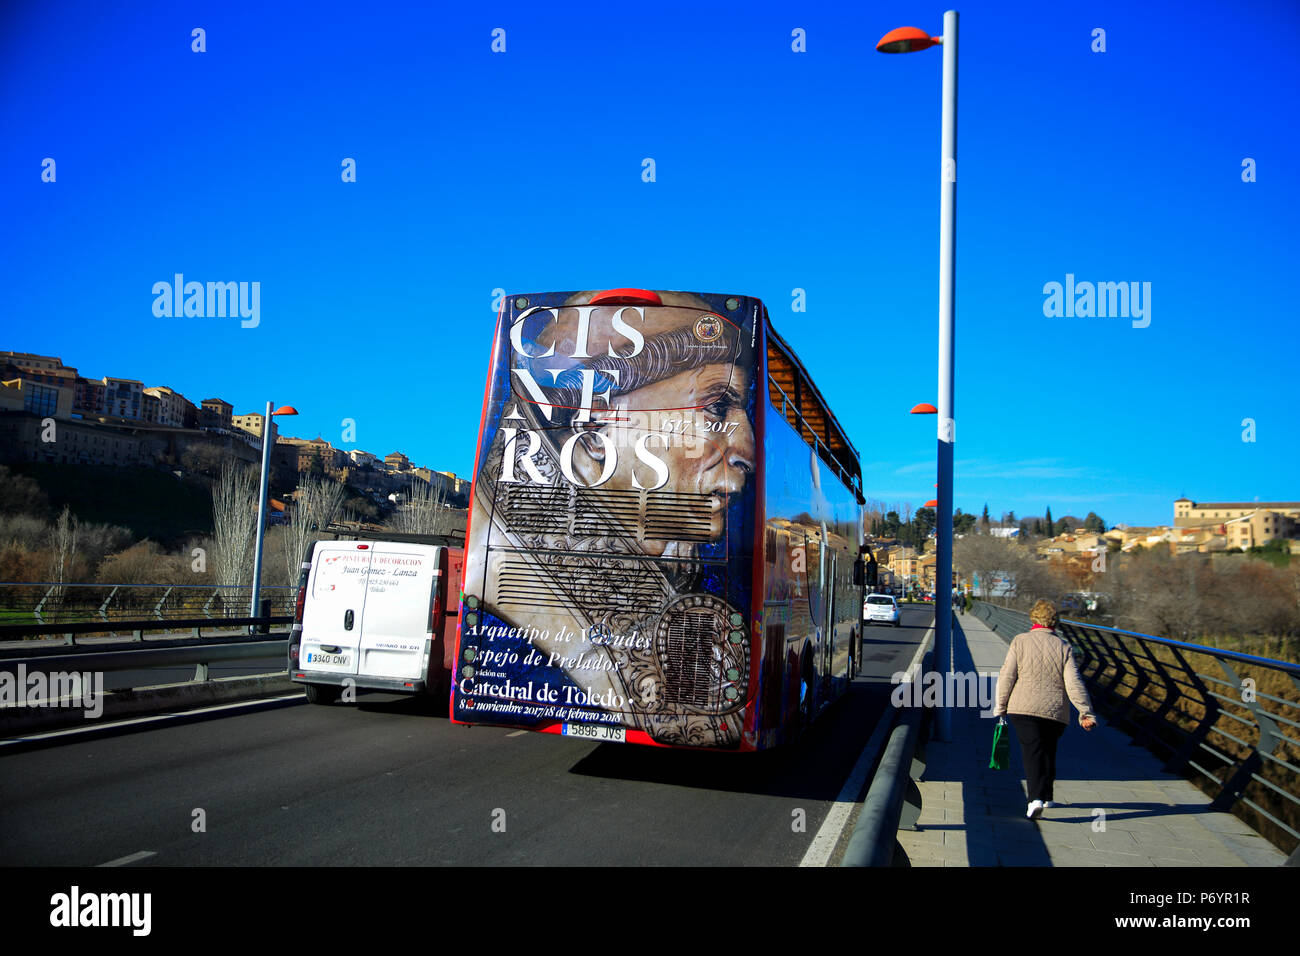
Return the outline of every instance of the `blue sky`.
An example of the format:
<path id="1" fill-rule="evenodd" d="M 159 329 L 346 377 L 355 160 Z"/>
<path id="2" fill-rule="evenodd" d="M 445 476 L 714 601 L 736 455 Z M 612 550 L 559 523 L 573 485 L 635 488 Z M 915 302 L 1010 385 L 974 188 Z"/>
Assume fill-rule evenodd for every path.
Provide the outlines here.
<path id="1" fill-rule="evenodd" d="M 888 4 L 423 5 L 186 3 L 7 4 L 0 16 L 0 217 L 9 238 L 0 273 L 6 294 L 1 348 L 58 355 L 89 377 L 122 376 L 232 402 L 238 414 L 289 401 L 303 413 L 284 432 L 342 443 L 343 419 L 356 419 L 356 446 L 379 454 L 399 449 L 426 466 L 470 474 L 493 326 L 492 293 L 634 286 L 757 295 L 803 360 L 861 452 L 868 496 L 918 505 L 934 493 L 934 420 L 906 413 L 936 393 L 940 48 L 906 56 L 877 55 L 874 42 L 895 25 L 941 32 L 943 6 Z M 1023 514 L 1099 512 L 1109 523 L 1170 523 L 1173 500 L 1300 499 L 1294 366 L 1299 344 L 1290 290 L 1296 274 L 1298 5 L 1291 3 L 969 3 L 961 6 L 957 221 L 957 507 Z M 189 280 L 260 282 L 260 323 L 251 329 L 230 318 L 154 317 L 152 286 L 180 272 Z M 1044 284 L 1075 281 L 1151 283 L 1151 322 L 1044 316 Z M 343 158 L 356 159 L 357 182 L 340 181 Z M 193 27 L 206 30 L 206 53 L 191 52 Z M 491 52 L 493 28 L 506 30 L 506 53 Z M 807 53 L 791 51 L 793 29 L 806 30 Z M 792 312 L 792 289 L 805 289 L 807 312 Z M 44 158 L 56 160 L 56 182 L 41 182 Z M 1243 159 L 1255 160 L 1257 182 L 1242 182 Z M 645 157 L 656 160 L 656 182 L 641 181 Z M 1105 53 L 1091 51 L 1095 28 L 1105 30 Z"/>

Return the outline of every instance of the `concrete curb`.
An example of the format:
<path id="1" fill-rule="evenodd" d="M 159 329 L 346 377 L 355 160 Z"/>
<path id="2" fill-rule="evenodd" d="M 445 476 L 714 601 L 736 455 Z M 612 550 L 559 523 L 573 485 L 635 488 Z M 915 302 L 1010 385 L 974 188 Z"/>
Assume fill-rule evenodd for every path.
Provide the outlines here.
<path id="1" fill-rule="evenodd" d="M 905 798 L 910 790 L 916 790 L 911 775 L 920 765 L 915 757 L 923 716 L 922 708 L 906 707 L 896 714 L 884 751 L 876 768 L 840 865 L 846 867 L 892 866 L 898 849 L 897 832 L 901 824 Z M 913 681 L 934 663 L 934 630 L 931 626 L 908 670 Z M 909 814 L 908 824 L 914 823 L 916 814 Z M 919 814 L 919 799 L 915 810 Z"/>
<path id="2" fill-rule="evenodd" d="M 897 847 L 896 834 L 899 826 L 903 800 L 910 783 L 910 773 L 921 716 L 919 708 L 910 707 L 902 710 L 893 727 L 883 756 L 874 776 L 841 864 L 846 867 L 886 867 L 892 865 Z"/>
<path id="3" fill-rule="evenodd" d="M 0 737 L 13 737 L 62 729 L 77 728 L 85 729 L 114 720 L 256 699 L 301 689 L 301 685 L 293 684 L 286 673 L 246 677 L 234 677 L 106 692 L 102 696 L 102 714 L 97 718 L 88 717 L 82 707 L 3 708 L 0 712 Z"/>

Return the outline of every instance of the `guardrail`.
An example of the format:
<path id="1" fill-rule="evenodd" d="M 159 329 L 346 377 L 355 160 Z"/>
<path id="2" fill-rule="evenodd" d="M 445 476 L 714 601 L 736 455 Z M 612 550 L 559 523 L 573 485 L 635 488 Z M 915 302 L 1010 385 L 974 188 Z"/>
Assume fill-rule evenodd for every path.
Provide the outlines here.
<path id="1" fill-rule="evenodd" d="M 1061 619 L 1057 630 L 1073 647 L 1082 673 L 1094 695 L 1094 703 L 1142 744 L 1165 758 L 1165 771 L 1191 775 L 1212 798 L 1212 809 L 1234 812 L 1291 855 L 1288 864 L 1300 866 L 1300 733 L 1300 665 L 1108 627 Z M 1005 640 L 1032 627 L 1027 614 L 979 601 L 971 610 Z"/>
<path id="2" fill-rule="evenodd" d="M 76 645 L 75 635 L 103 631 L 102 623 L 43 625 L 11 625 L 0 627 L 0 638 L 54 631 L 66 634 L 69 644 L 22 643 L 0 650 L 0 672 L 18 676 L 11 685 L 20 691 L 0 709 L 0 736 L 4 746 L 28 746 L 38 739 L 30 735 L 74 726 L 93 730 L 99 722 L 169 712 L 188 712 L 197 707 L 285 696 L 298 690 L 287 677 L 287 632 L 269 632 L 271 626 L 291 623 L 291 616 L 272 616 L 174 621 L 138 620 L 118 624 L 136 636 L 116 647 L 104 642 Z M 194 666 L 188 681 L 147 684 L 104 691 L 102 673 L 175 667 Z M 212 664 L 271 657 L 284 663 L 273 671 L 259 675 L 210 679 L 209 669 Z M 215 638 L 165 638 L 141 643 L 143 632 L 169 630 L 175 625 L 195 627 L 249 628 L 261 633 L 223 634 Z M 41 689 L 38 700 L 26 699 L 33 678 Z M 60 695 L 72 686 L 80 688 L 70 699 Z M 102 675 L 85 685 L 83 674 Z"/>
<path id="3" fill-rule="evenodd" d="M 195 665 L 194 681 L 208 681 L 208 667 L 213 663 L 287 655 L 287 636 L 270 639 L 262 638 L 220 643 L 195 643 L 158 648 L 138 649 L 130 648 L 107 651 L 89 648 L 73 653 L 0 659 L 0 672 L 16 673 L 20 666 L 29 672 L 35 664 L 43 671 L 69 670 L 103 672 Z M 285 657 L 285 672 L 289 668 Z"/>
<path id="4" fill-rule="evenodd" d="M 848 867 L 886 867 L 897 865 L 903 854 L 896 835 L 900 829 L 915 830 L 922 808 L 921 794 L 916 782 L 925 770 L 924 743 L 927 738 L 932 712 L 924 707 L 899 707 L 881 759 L 873 777 L 841 865 Z M 933 665 L 934 651 L 932 647 L 923 654 L 920 673 L 928 672 Z M 927 644 L 933 640 L 932 632 L 927 638 Z"/>
<path id="5" fill-rule="evenodd" d="M 192 638 L 201 639 L 203 629 L 226 630 L 248 628 L 250 633 L 260 629 L 264 634 L 270 626 L 292 624 L 294 619 L 291 615 L 272 615 L 255 617 L 201 618 L 153 620 L 131 620 L 111 621 L 108 626 L 102 622 L 65 622 L 50 624 L 0 624 L 0 642 L 15 641 L 48 635 L 57 635 L 63 637 L 63 644 L 76 646 L 76 635 L 111 635 L 115 637 L 128 632 L 132 637 L 119 640 L 143 641 L 145 632 L 190 630 Z M 24 650 L 21 645 L 11 649 L 23 654 Z"/>
<path id="6" fill-rule="evenodd" d="M 252 594 L 252 585 L 83 584 L 78 583 L 35 582 L 31 583 L 0 583 L 0 624 L 32 622 L 38 624 L 86 621 L 112 622 L 128 618 L 148 618 L 156 620 L 179 618 L 219 618 L 248 611 Z M 297 588 L 283 586 L 262 586 L 261 599 L 269 602 L 272 615 L 292 613 Z"/>

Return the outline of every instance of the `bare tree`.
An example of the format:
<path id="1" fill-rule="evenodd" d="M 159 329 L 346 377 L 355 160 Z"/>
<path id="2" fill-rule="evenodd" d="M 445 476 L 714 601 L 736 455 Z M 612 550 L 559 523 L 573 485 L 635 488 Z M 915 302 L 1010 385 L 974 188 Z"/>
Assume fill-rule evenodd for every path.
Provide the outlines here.
<path id="1" fill-rule="evenodd" d="M 57 583 L 64 583 L 69 566 L 76 556 L 80 523 L 78 518 L 71 514 L 70 507 L 65 505 L 53 529 L 54 557 L 52 570 L 54 579 Z"/>
<path id="2" fill-rule="evenodd" d="M 1056 601 L 1065 585 L 1063 574 L 1048 562 L 1039 560 L 1032 550 L 1016 540 L 989 535 L 967 535 L 954 542 L 954 566 L 964 575 L 978 574 L 982 582 L 989 582 L 997 572 L 1009 574 L 1014 582 L 1015 596 L 1005 598 L 1004 603 L 1027 607 L 1040 598 Z"/>
<path id="3" fill-rule="evenodd" d="M 98 577 L 101 582 L 115 584 L 162 584 L 164 578 L 170 578 L 169 572 L 173 570 L 170 566 L 164 568 L 166 556 L 155 542 L 146 539 L 132 545 L 109 558 L 101 566 Z"/>
<path id="4" fill-rule="evenodd" d="M 1125 555 L 1123 562 L 1117 564 L 1108 584 L 1124 629 L 1196 642 L 1223 637 L 1266 636 L 1285 640 L 1300 631 L 1300 604 L 1297 600 L 1295 573 L 1243 555 L 1234 561 L 1226 560 L 1217 565 L 1204 554 L 1170 555 L 1164 548 Z"/>
<path id="5" fill-rule="evenodd" d="M 0 541 L 21 545 L 28 550 L 34 550 L 43 546 L 50 536 L 51 530 L 48 522 L 43 518 L 28 514 L 18 513 L 7 514 L 0 511 Z M 0 473 L 0 481 L 4 474 Z"/>
<path id="6" fill-rule="evenodd" d="M 43 516 L 47 513 L 48 499 L 36 481 L 27 476 L 13 472 L 6 466 L 0 464 L 0 514 L 29 514 Z"/>
<path id="7" fill-rule="evenodd" d="M 187 471 L 210 477 L 218 476 L 226 457 L 221 448 L 215 443 L 209 440 L 193 441 L 185 447 L 180 456 L 181 467 Z"/>
<path id="8" fill-rule="evenodd" d="M 251 468 L 229 460 L 223 464 L 219 477 L 213 487 L 214 553 L 212 563 L 216 583 L 220 585 L 242 585 L 251 583 L 257 515 L 257 477 Z"/>
<path id="9" fill-rule="evenodd" d="M 450 509 L 446 507 L 446 491 L 442 484 L 434 485 L 417 478 L 412 478 L 405 501 L 401 502 L 384 526 L 396 532 L 410 534 L 446 534 L 452 529 L 453 515 Z"/>
<path id="10" fill-rule="evenodd" d="M 318 540 L 326 528 L 339 514 L 345 496 L 346 488 L 344 484 L 314 475 L 306 475 L 300 480 L 285 532 L 284 555 L 288 583 L 293 586 L 298 580 L 300 566 L 311 541 Z"/>
<path id="11" fill-rule="evenodd" d="M 1189 639 L 1199 617 L 1199 600 L 1194 595 L 1186 568 L 1180 568 L 1175 558 L 1162 548 L 1148 553 L 1135 554 L 1115 576 L 1110 589 L 1114 595 L 1118 613 L 1124 617 L 1124 627 L 1141 632 L 1183 640 Z"/>
<path id="12" fill-rule="evenodd" d="M 76 558 L 80 525 L 79 519 L 70 513 L 70 507 L 65 505 L 53 529 L 52 540 L 51 577 L 58 587 L 54 588 L 49 602 L 54 609 L 61 605 L 65 591 L 64 585 L 72 565 Z"/>
<path id="13" fill-rule="evenodd" d="M 883 521 L 886 513 L 885 505 L 876 498 L 868 498 L 863 507 L 863 529 L 869 534 L 874 533 Z"/>

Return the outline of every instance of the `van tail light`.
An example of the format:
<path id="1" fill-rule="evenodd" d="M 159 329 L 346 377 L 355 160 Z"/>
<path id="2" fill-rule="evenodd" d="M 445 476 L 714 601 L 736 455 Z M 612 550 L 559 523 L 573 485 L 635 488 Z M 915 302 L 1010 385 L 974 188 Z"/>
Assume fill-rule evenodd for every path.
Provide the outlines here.
<path id="1" fill-rule="evenodd" d="M 441 629 L 441 619 L 443 615 L 443 607 L 442 592 L 440 585 L 442 579 L 440 570 L 435 572 L 431 589 L 429 608 L 428 633 L 433 634 L 439 633 Z"/>
<path id="2" fill-rule="evenodd" d="M 295 605 L 294 620 L 294 624 L 301 625 L 303 620 L 306 591 L 305 583 L 298 588 Z"/>

